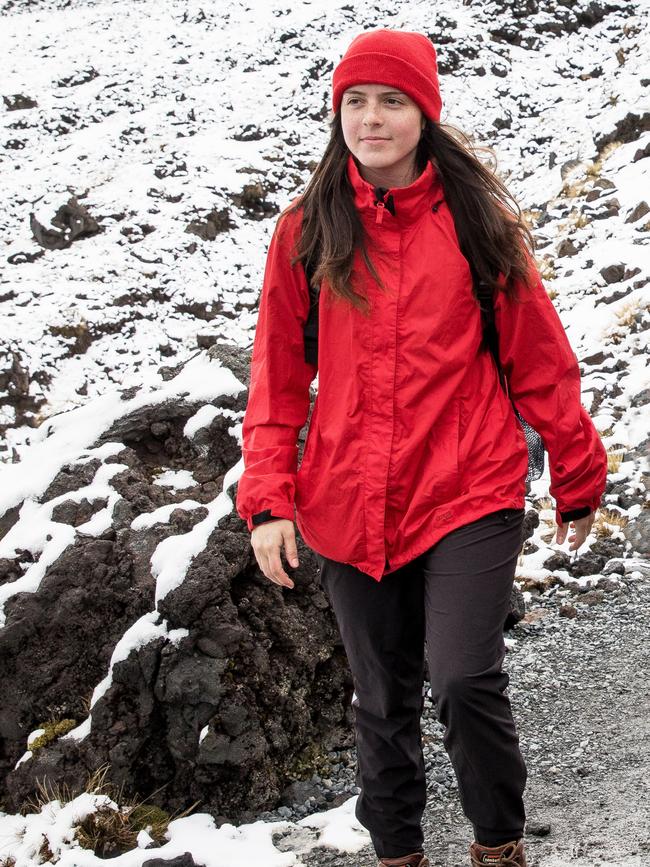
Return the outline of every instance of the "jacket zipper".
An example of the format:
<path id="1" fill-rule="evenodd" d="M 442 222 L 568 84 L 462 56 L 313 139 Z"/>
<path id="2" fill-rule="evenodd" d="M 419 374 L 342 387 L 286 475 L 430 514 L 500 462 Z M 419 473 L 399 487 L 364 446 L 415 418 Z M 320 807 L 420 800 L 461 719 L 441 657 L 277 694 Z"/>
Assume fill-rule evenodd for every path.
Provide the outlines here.
<path id="1" fill-rule="evenodd" d="M 376 225 L 381 225 L 383 222 L 384 214 L 386 210 L 386 205 L 383 200 L 387 194 L 386 192 L 383 196 L 375 201 L 376 213 L 376 217 L 375 221 Z M 431 212 L 436 213 L 440 205 L 443 201 L 443 199 L 438 199 L 431 207 Z"/>
<path id="2" fill-rule="evenodd" d="M 374 191 L 375 195 L 376 217 L 375 221 L 376 225 L 381 225 L 383 221 L 385 212 L 387 207 L 386 202 L 386 198 L 389 194 L 389 190 L 385 189 L 386 190 L 382 193 L 382 187 L 376 187 Z"/>

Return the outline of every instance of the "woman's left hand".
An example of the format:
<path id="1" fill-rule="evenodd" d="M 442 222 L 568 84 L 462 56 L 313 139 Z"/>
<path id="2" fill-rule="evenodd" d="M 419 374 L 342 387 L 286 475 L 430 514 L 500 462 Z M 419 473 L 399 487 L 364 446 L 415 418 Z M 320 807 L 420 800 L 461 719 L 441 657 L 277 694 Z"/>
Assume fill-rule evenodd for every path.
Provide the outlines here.
<path id="1" fill-rule="evenodd" d="M 568 550 L 575 551 L 584 543 L 590 532 L 595 519 L 595 511 L 588 515 L 565 524 L 559 524 L 557 529 L 556 542 L 561 545 L 565 541 L 569 526 L 573 528 L 575 532 L 569 538 L 570 545 Z"/>

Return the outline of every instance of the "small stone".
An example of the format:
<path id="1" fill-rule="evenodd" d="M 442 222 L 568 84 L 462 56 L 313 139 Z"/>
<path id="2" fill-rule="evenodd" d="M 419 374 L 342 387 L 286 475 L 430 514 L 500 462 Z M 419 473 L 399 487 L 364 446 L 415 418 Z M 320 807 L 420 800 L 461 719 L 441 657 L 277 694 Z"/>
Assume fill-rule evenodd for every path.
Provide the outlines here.
<path id="1" fill-rule="evenodd" d="M 590 605 L 594 605 L 603 601 L 604 595 L 604 590 L 590 590 L 590 591 L 579 594 L 576 600 L 578 603 Z"/>
<path id="2" fill-rule="evenodd" d="M 624 222 L 627 223 L 631 223 L 635 222 L 645 216 L 650 212 L 650 208 L 645 201 L 640 201 L 627 217 Z"/>
<path id="3" fill-rule="evenodd" d="M 579 251 L 571 239 L 567 238 L 562 241 L 559 246 L 557 252 L 557 258 L 567 257 L 576 255 Z"/>
<path id="4" fill-rule="evenodd" d="M 605 281 L 609 285 L 623 280 L 625 269 L 625 265 L 622 263 L 615 263 L 600 269 L 600 275 Z"/>
<path id="5" fill-rule="evenodd" d="M 550 823 L 530 821 L 526 821 L 526 833 L 535 836 L 545 836 L 549 835 L 551 828 Z"/>
<path id="6" fill-rule="evenodd" d="M 143 867 L 197 867 L 190 852 L 185 852 L 185 853 L 174 858 L 170 859 L 157 858 L 148 860 L 143 863 Z"/>

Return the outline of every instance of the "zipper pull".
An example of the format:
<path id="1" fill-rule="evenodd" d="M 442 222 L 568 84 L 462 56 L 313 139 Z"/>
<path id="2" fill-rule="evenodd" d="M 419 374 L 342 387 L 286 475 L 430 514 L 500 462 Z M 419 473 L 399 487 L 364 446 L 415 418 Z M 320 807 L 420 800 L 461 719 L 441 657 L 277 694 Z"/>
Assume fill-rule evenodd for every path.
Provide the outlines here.
<path id="1" fill-rule="evenodd" d="M 381 200 L 376 203 L 377 212 L 376 213 L 376 224 L 381 226 L 383 219 L 385 209 L 385 205 Z"/>

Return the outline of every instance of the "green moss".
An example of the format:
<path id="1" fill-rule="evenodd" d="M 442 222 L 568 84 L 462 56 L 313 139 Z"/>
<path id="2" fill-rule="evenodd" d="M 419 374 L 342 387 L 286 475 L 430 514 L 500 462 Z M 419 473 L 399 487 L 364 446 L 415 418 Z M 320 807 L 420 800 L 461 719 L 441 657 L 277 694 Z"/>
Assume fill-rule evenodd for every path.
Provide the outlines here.
<path id="1" fill-rule="evenodd" d="M 64 719 L 60 720 L 53 720 L 40 724 L 37 728 L 44 729 L 43 733 L 36 738 L 29 744 L 28 749 L 32 751 L 36 751 L 75 728 L 77 724 L 75 719 Z"/>
<path id="2" fill-rule="evenodd" d="M 169 813 L 156 805 L 145 803 L 138 803 L 130 807 L 126 806 L 116 810 L 107 805 L 102 806 L 79 823 L 75 831 L 75 838 L 81 847 L 92 851 L 101 858 L 114 857 L 132 850 L 137 846 L 137 837 L 141 830 L 146 830 L 157 845 L 163 845 L 166 841 L 165 833 L 172 818 Z"/>
<path id="3" fill-rule="evenodd" d="M 161 808 L 152 804 L 143 803 L 137 805 L 130 811 L 128 816 L 129 824 L 134 830 L 138 832 L 149 827 L 156 831 L 165 831 L 170 821 L 170 814 Z"/>
<path id="4" fill-rule="evenodd" d="M 322 776 L 327 775 L 330 765 L 330 760 L 327 752 L 323 750 L 321 746 L 314 744 L 309 744 L 291 761 L 283 765 L 282 771 L 286 777 L 293 780 L 300 780 L 309 779 L 315 774 Z"/>

